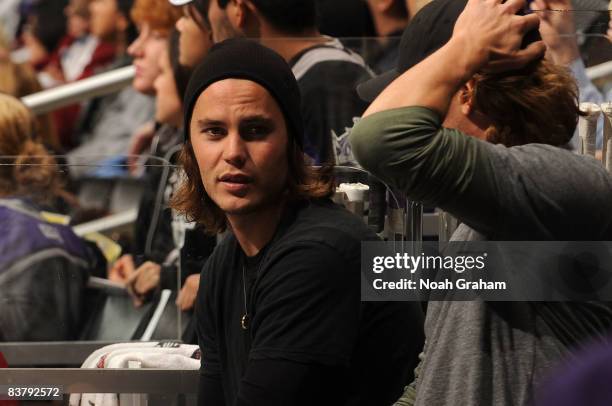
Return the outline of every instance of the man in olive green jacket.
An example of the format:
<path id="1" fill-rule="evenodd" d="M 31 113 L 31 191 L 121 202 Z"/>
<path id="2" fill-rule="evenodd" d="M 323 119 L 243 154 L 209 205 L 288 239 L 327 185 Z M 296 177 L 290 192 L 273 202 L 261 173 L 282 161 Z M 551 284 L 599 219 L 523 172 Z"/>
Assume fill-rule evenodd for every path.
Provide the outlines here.
<path id="1" fill-rule="evenodd" d="M 559 145 L 561 132 L 569 140 L 573 130 L 556 111 L 542 111 L 545 116 L 533 118 L 520 105 L 499 118 L 504 112 L 485 110 L 491 106 L 477 105 L 471 87 L 483 73 L 512 71 L 538 64 L 549 70 L 540 60 L 545 50 L 541 40 L 523 44 L 523 34 L 538 28 L 537 14 L 516 15 L 525 5 L 524 0 L 468 0 L 435 0 L 418 13 L 409 25 L 413 37 L 404 36 L 403 46 L 419 47 L 419 35 L 428 42 L 447 24 L 447 41 L 441 41 L 438 49 L 412 50 L 412 58 L 399 59 L 398 71 L 380 78 L 381 82 L 394 80 L 376 99 L 353 130 L 350 138 L 355 156 L 363 167 L 384 181 L 406 193 L 409 197 L 446 210 L 459 219 L 462 224 L 453 236 L 453 240 L 561 240 L 610 240 L 612 236 L 612 180 L 597 161 L 548 144 Z M 477 300 L 469 302 L 442 301 L 429 303 L 425 327 L 426 342 L 415 382 L 405 396 L 410 405 L 523 405 L 531 400 L 534 388 L 549 369 L 581 340 L 608 331 L 612 313 L 606 304 L 589 302 L 579 303 L 486 302 Z M 491 143 L 491 126 L 504 119 L 517 121 L 532 129 L 530 134 L 507 134 L 501 139 L 512 148 Z M 459 6 L 450 22 L 439 17 Z M 574 100 L 573 124 L 578 119 Z M 524 145 L 535 139 L 542 143 Z M 541 137 L 535 129 L 543 128 Z"/>

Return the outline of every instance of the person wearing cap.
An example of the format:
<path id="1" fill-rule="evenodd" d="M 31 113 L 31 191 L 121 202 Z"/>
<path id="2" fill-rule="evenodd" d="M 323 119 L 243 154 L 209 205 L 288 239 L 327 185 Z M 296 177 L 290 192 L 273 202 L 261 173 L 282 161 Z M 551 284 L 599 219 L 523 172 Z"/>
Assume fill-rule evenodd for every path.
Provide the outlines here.
<path id="1" fill-rule="evenodd" d="M 182 163 L 185 173 L 184 182 L 173 197 L 172 206 L 191 220 L 196 221 L 210 233 L 231 231 L 216 248 L 203 269 L 195 310 L 199 342 L 202 352 L 199 405 L 389 405 L 400 395 L 422 346 L 422 315 L 419 305 L 408 303 L 360 303 L 360 242 L 377 238 L 360 219 L 329 200 L 334 185 L 326 170 L 306 167 L 303 152 L 304 127 L 301 116 L 299 88 L 290 68 L 279 54 L 257 43 L 242 38 L 216 44 L 191 76 L 185 100 L 185 141 L 182 153 Z M 379 335 L 385 329 L 393 329 L 393 335 Z"/>
<path id="2" fill-rule="evenodd" d="M 363 96 L 377 96 L 349 137 L 357 160 L 368 171 L 415 200 L 439 207 L 456 217 L 462 223 L 452 236 L 453 241 L 489 240 L 508 241 L 518 240 L 609 241 L 612 236 L 612 179 L 596 161 L 561 148 L 571 139 L 578 115 L 576 89 L 568 73 L 542 59 L 546 47 L 532 35 L 539 23 L 537 14 L 517 15 L 526 5 L 523 0 L 467 0 L 434 0 L 420 11 L 409 24 L 402 39 L 398 68 L 361 88 Z M 585 341 L 609 332 L 612 316 L 610 305 L 593 302 L 456 302 L 450 301 L 429 301 L 425 325 L 426 341 L 414 382 L 397 405 L 525 405 L 532 399 L 533 390 L 552 366 Z"/>
<path id="3" fill-rule="evenodd" d="M 371 77 L 372 73 L 361 56 L 345 47 L 339 40 L 321 35 L 317 27 L 316 0 L 209 0 L 208 15 L 215 43 L 228 38 L 241 37 L 256 38 L 281 55 L 290 65 L 298 81 L 302 97 L 302 113 L 305 125 L 304 150 L 315 164 L 335 163 L 340 165 L 354 162 L 345 134 L 345 128 L 353 126 L 353 118 L 361 116 L 367 106 L 356 94 L 355 88 L 358 83 Z"/>
<path id="4" fill-rule="evenodd" d="M 208 6 L 208 0 L 169 0 L 172 5 L 182 7 L 183 14 L 176 24 L 176 28 L 180 33 L 180 44 L 179 62 L 184 66 L 191 68 L 195 68 L 203 59 L 212 45 L 212 32 L 208 21 L 206 17 Z"/>

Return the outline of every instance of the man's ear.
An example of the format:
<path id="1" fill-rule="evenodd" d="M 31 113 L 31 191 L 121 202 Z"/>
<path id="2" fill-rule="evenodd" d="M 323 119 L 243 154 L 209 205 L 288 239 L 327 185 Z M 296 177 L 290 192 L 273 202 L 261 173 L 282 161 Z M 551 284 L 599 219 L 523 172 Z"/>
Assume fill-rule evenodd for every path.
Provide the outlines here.
<path id="1" fill-rule="evenodd" d="M 474 108 L 474 99 L 473 95 L 474 93 L 475 83 L 473 79 L 471 79 L 463 85 L 459 91 L 458 94 L 462 115 L 469 116 L 472 112 Z"/>

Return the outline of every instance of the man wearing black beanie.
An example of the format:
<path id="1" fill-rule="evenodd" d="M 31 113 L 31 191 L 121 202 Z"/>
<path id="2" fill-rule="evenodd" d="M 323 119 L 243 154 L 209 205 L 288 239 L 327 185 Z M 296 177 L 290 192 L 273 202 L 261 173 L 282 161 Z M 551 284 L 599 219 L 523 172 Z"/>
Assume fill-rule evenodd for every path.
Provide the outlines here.
<path id="1" fill-rule="evenodd" d="M 297 80 L 302 96 L 302 115 L 304 119 L 304 151 L 317 164 L 331 163 L 342 164 L 353 164 L 354 160 L 345 134 L 346 128 L 353 125 L 353 120 L 365 111 L 367 104 L 359 98 L 355 90 L 357 84 L 371 77 L 372 73 L 361 56 L 348 49 L 337 39 L 322 35 L 317 27 L 317 8 L 315 0 L 209 0 L 207 16 L 215 42 L 238 37 L 257 38 L 263 44 L 280 54 L 290 66 Z"/>
<path id="2" fill-rule="evenodd" d="M 360 303 L 360 242 L 377 238 L 362 221 L 328 199 L 333 189 L 329 175 L 305 166 L 303 154 L 303 125 L 300 113 L 300 92 L 292 72 L 280 55 L 254 42 L 238 38 L 215 45 L 191 78 L 184 103 L 186 137 L 182 155 L 186 178 L 173 199 L 173 207 L 214 234 L 229 228 L 232 232 L 219 244 L 203 269 L 195 308 L 202 358 L 199 403 L 208 406 L 231 405 L 390 405 L 401 393 L 404 385 L 409 381 L 422 345 L 422 315 L 418 305 L 409 303 Z M 382 336 L 378 332 L 392 329 L 394 334 Z"/>

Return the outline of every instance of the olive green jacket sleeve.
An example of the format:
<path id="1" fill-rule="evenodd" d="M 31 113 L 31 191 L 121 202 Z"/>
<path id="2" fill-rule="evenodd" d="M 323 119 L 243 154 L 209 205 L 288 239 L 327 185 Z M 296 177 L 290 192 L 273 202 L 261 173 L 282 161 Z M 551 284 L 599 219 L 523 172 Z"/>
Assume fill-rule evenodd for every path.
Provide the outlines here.
<path id="1" fill-rule="evenodd" d="M 454 130 L 443 128 L 440 117 L 432 110 L 422 107 L 406 107 L 377 113 L 362 119 L 351 131 L 350 140 L 355 157 L 363 167 L 389 185 L 403 192 L 410 198 L 445 210 L 470 227 L 490 239 L 499 240 L 551 240 L 608 239 L 612 224 L 612 179 L 599 162 L 592 158 L 550 145 L 536 144 L 508 147 L 483 141 Z"/>
<path id="2" fill-rule="evenodd" d="M 492 171 L 481 141 L 455 130 L 441 128 L 441 118 L 432 110 L 422 107 L 405 107 L 377 113 L 363 119 L 351 130 L 350 140 L 354 154 L 358 161 L 364 168 L 394 189 L 402 191 L 411 199 L 445 209 L 465 222 L 472 223 L 478 231 L 486 233 L 495 221 L 497 214 L 495 199 L 497 194 L 496 185 L 491 176 Z"/>

